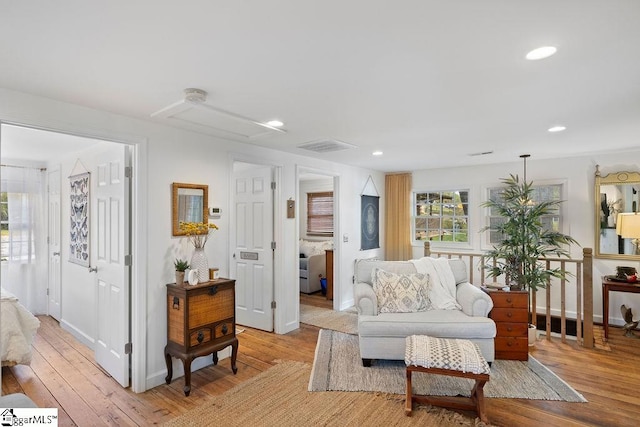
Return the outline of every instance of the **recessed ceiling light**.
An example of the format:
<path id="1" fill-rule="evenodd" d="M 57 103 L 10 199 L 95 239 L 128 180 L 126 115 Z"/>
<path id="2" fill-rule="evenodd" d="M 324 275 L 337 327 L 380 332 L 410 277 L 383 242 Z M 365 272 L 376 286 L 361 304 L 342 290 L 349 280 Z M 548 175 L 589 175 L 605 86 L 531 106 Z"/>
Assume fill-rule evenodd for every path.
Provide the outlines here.
<path id="1" fill-rule="evenodd" d="M 554 126 L 548 129 L 548 132 L 560 132 L 566 130 L 566 128 L 565 126 L 557 125 L 559 126 Z"/>
<path id="2" fill-rule="evenodd" d="M 372 155 L 376 156 L 380 156 L 384 154 L 383 153 L 382 151 L 374 151 L 372 154 Z"/>
<path id="3" fill-rule="evenodd" d="M 544 47 L 540 47 L 535 49 L 526 54 L 526 59 L 531 60 L 538 60 L 546 58 L 551 56 L 556 53 L 557 50 L 556 47 L 550 46 L 546 46 Z"/>
<path id="4" fill-rule="evenodd" d="M 278 120 L 270 120 L 272 121 L 268 121 L 266 124 L 273 127 L 281 127 L 285 124 L 284 123 Z"/>

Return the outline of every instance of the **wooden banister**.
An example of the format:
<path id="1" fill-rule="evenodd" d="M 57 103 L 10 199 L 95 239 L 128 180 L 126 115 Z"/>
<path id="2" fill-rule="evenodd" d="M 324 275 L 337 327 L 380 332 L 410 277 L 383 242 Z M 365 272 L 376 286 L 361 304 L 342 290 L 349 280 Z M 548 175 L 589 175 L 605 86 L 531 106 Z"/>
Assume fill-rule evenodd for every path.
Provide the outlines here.
<path id="1" fill-rule="evenodd" d="M 551 268 L 553 264 L 559 264 L 561 270 L 566 271 L 575 278 L 576 286 L 576 337 L 579 343 L 586 348 L 594 348 L 593 321 L 593 252 L 591 248 L 583 248 L 582 259 L 560 258 L 546 258 L 538 260 L 544 262 L 547 269 Z M 480 279 L 478 284 L 484 284 L 487 276 L 486 268 L 487 260 L 485 254 L 479 253 L 443 251 L 432 251 L 429 241 L 424 241 L 424 256 L 443 257 L 461 259 L 465 261 L 469 269 L 469 281 L 474 284 L 474 263 L 479 262 Z M 562 342 L 566 342 L 566 291 L 567 279 L 559 279 L 560 293 L 560 316 L 561 328 L 560 333 Z M 546 285 L 545 300 L 546 323 L 545 327 L 547 340 L 551 339 L 551 289 L 552 283 L 550 279 Z M 531 321 L 534 326 L 537 322 L 537 293 L 533 292 L 529 294 L 531 299 Z M 495 266 L 497 261 L 494 259 L 490 262 Z"/>

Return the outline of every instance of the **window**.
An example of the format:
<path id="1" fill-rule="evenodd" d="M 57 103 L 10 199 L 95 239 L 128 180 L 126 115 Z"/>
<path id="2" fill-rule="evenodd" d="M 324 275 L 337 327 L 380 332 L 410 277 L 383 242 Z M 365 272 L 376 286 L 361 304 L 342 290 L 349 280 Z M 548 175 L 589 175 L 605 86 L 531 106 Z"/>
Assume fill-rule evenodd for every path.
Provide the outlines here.
<path id="1" fill-rule="evenodd" d="M 333 236 L 333 209 L 333 192 L 317 192 L 315 193 L 307 193 L 307 235 L 329 236 Z"/>
<path id="2" fill-rule="evenodd" d="M 414 192 L 414 215 L 413 220 L 415 241 L 425 241 L 460 242 L 469 243 L 468 232 L 468 190 L 454 190 L 448 191 Z"/>
<path id="3" fill-rule="evenodd" d="M 3 191 L 0 194 L 0 260 L 5 261 L 9 260 L 22 261 L 34 260 L 34 236 L 33 229 L 28 226 L 30 219 L 32 213 L 29 208 L 29 198 L 27 193 L 11 193 Z M 15 206 L 10 211 L 9 205 Z"/>
<path id="4" fill-rule="evenodd" d="M 558 201 L 562 200 L 563 188 L 562 184 L 554 184 L 550 185 L 532 186 L 531 198 L 534 203 L 546 201 Z M 557 231 L 562 232 L 562 216 L 559 204 L 551 214 L 542 217 L 542 224 L 544 229 L 552 231 Z M 490 244 L 499 243 L 502 239 L 502 235 L 496 231 L 493 231 L 495 227 L 505 220 L 490 210 L 489 215 L 489 224 L 490 228 L 487 232 Z M 490 188 L 488 191 L 488 196 L 490 200 L 499 200 L 502 188 Z"/>

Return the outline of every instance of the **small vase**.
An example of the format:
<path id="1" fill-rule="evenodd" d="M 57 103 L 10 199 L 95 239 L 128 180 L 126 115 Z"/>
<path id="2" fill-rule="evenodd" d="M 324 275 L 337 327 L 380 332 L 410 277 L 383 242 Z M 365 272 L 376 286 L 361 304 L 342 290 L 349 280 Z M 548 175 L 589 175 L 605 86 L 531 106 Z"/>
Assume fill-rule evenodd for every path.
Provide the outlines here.
<path id="1" fill-rule="evenodd" d="M 208 261 L 205 253 L 203 248 L 196 248 L 192 256 L 190 263 L 191 269 L 196 269 L 198 272 L 198 281 L 201 283 L 209 281 L 209 274 Z"/>
<path id="2" fill-rule="evenodd" d="M 176 285 L 181 286 L 184 284 L 185 271 L 177 271 L 175 272 L 176 280 Z"/>

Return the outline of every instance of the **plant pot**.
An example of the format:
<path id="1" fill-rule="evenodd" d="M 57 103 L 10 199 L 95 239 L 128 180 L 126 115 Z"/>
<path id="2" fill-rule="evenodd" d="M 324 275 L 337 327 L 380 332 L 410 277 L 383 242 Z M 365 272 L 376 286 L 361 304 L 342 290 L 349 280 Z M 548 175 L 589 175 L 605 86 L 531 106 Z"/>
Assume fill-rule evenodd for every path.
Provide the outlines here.
<path id="1" fill-rule="evenodd" d="M 530 347 L 534 346 L 537 339 L 538 331 L 537 332 L 537 327 L 535 325 L 529 324 L 528 327 L 528 344 Z"/>
<path id="2" fill-rule="evenodd" d="M 175 273 L 176 281 L 176 285 L 181 286 L 184 284 L 185 271 L 176 271 Z"/>

